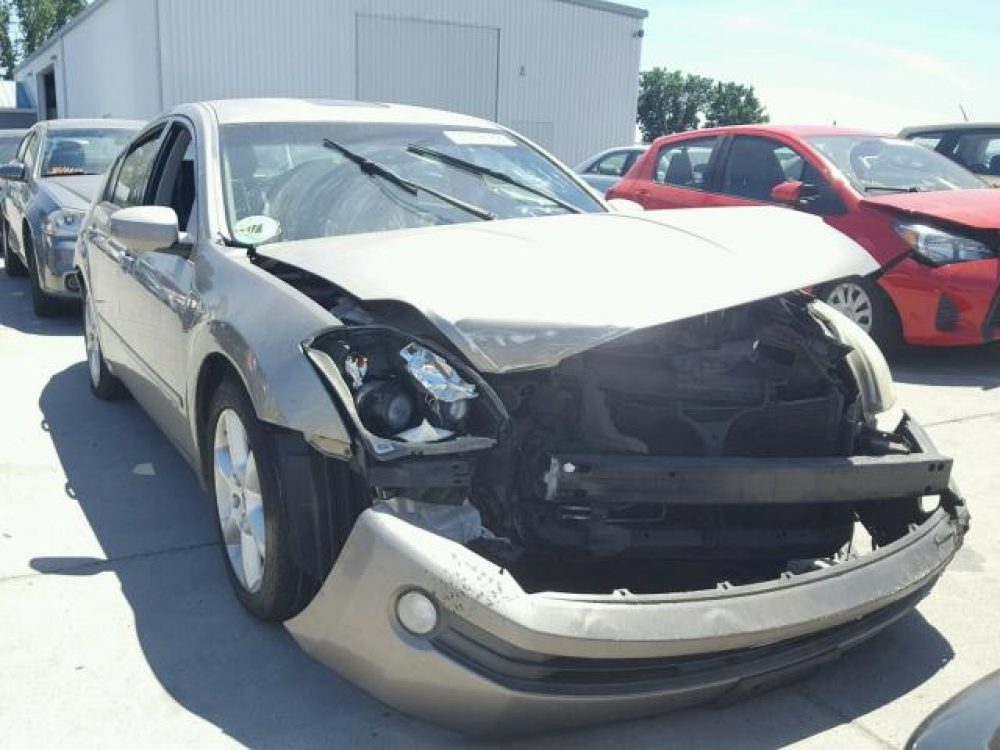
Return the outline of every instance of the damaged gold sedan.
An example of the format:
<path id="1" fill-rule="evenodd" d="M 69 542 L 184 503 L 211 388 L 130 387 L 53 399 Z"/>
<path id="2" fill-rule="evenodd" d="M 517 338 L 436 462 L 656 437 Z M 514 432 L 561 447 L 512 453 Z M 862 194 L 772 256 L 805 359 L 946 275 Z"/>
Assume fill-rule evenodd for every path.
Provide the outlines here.
<path id="1" fill-rule="evenodd" d="M 282 621 L 307 651 L 387 704 L 460 731 L 485 734 L 520 732 L 651 713 L 757 690 L 803 674 L 901 618 L 927 593 L 959 547 L 969 520 L 951 478 L 952 460 L 940 454 L 917 423 L 897 408 L 887 364 L 857 325 L 798 289 L 878 270 L 864 250 L 812 217 L 782 209 L 757 208 L 637 213 L 603 202 L 551 157 L 507 129 L 468 117 L 407 107 L 296 101 L 230 101 L 186 105 L 152 122 L 121 157 L 86 221 L 78 251 L 92 390 L 105 399 L 132 392 L 201 475 L 218 511 L 220 545 L 236 595 L 256 617 Z"/>

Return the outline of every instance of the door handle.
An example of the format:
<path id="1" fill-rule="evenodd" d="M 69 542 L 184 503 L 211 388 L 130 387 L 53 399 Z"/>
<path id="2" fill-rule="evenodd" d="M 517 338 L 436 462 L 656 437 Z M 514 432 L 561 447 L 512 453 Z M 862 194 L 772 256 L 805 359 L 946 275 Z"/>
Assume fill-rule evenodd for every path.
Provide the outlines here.
<path id="1" fill-rule="evenodd" d="M 637 190 L 637 195 L 642 196 L 644 197 L 649 195 L 649 189 L 645 188 L 641 188 Z"/>

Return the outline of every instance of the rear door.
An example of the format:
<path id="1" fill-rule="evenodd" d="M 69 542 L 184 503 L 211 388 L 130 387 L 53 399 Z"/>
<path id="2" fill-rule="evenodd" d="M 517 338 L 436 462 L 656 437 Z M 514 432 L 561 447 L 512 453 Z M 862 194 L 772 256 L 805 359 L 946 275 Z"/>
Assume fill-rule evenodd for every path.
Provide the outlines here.
<path id="1" fill-rule="evenodd" d="M 710 190 L 714 187 L 717 156 L 724 137 L 714 136 L 698 137 L 665 143 L 646 158 L 641 170 L 628 184 L 627 193 L 621 195 L 641 204 L 648 209 L 687 208 L 709 206 Z"/>

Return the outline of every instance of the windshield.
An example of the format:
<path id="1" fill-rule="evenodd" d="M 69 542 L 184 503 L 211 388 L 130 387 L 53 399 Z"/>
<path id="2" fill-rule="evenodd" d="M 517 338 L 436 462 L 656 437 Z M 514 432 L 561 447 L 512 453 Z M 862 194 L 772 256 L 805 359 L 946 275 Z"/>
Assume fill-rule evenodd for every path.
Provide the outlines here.
<path id="1" fill-rule="evenodd" d="M 970 172 L 941 155 L 922 146 L 902 139 L 856 135 L 809 136 L 805 140 L 823 154 L 858 190 L 868 193 L 891 192 L 917 192 L 983 188 L 987 185 Z"/>
<path id="2" fill-rule="evenodd" d="M 98 174 L 105 172 L 122 148 L 132 136 L 134 131 L 126 129 L 82 129 L 50 130 L 47 135 L 41 165 L 41 176 Z"/>
<path id="3" fill-rule="evenodd" d="M 246 243 L 259 244 L 483 220 L 485 214 L 497 219 L 565 214 L 573 210 L 595 212 L 604 210 L 601 204 L 554 163 L 520 140 L 501 131 L 414 124 L 327 123 L 254 123 L 226 125 L 220 129 L 225 203 L 232 238 Z M 374 163 L 422 189 L 412 191 L 362 168 L 339 149 L 323 145 L 326 140 Z M 505 175 L 508 181 L 462 168 L 420 151 L 421 147 Z M 478 214 L 458 206 L 456 202 L 479 210 Z"/>
<path id="4" fill-rule="evenodd" d="M 14 157 L 23 136 L 0 136 L 0 164 L 5 164 L 11 161 Z"/>

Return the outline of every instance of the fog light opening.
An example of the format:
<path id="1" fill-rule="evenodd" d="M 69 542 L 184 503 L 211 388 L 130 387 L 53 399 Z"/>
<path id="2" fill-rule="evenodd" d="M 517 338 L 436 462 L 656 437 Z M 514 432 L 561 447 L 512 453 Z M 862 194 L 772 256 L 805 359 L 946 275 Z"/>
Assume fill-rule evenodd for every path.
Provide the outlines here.
<path id="1" fill-rule="evenodd" d="M 427 636 L 437 627 L 439 619 L 438 610 L 432 599 L 426 594 L 417 590 L 409 590 L 398 598 L 396 605 L 396 615 L 403 628 L 413 635 L 422 636 Z"/>

